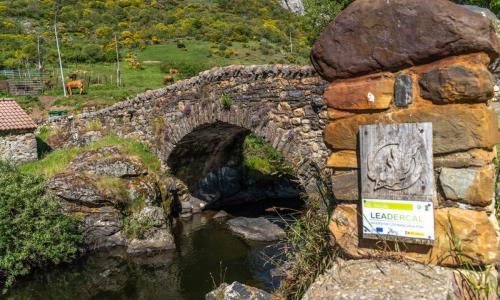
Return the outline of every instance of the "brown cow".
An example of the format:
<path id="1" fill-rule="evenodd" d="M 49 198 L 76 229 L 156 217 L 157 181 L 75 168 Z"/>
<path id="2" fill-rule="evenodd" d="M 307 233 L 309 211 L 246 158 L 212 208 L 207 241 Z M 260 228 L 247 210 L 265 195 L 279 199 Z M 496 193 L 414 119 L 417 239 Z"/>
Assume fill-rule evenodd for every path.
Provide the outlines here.
<path id="1" fill-rule="evenodd" d="M 167 75 L 165 75 L 163 80 L 165 85 L 170 84 L 168 83 L 173 83 L 174 81 L 174 80 L 173 76 Z"/>
<path id="2" fill-rule="evenodd" d="M 170 74 L 176 74 L 180 71 L 176 68 L 170 68 L 169 71 Z"/>
<path id="3" fill-rule="evenodd" d="M 66 89 L 69 93 L 69 95 L 72 95 L 72 89 L 77 88 L 75 89 L 79 89 L 79 94 L 82 95 L 84 90 L 84 85 L 82 80 L 72 80 L 74 81 L 69 81 L 66 85 Z"/>

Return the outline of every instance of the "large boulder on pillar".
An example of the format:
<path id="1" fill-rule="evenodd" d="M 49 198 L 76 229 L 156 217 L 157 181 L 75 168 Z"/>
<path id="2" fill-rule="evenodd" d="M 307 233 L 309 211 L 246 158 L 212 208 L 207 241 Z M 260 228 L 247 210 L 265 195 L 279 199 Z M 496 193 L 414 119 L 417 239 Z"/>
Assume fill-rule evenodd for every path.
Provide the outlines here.
<path id="1" fill-rule="evenodd" d="M 446 0 L 423 1 L 419 0 L 357 0 L 342 12 L 326 29 L 314 45 L 311 54 L 311 60 L 316 70 L 326 79 L 331 81 L 341 78 L 349 78 L 382 71 L 395 71 L 411 66 L 423 64 L 450 56 L 478 52 L 486 52 L 492 60 L 497 58 L 500 48 L 494 29 L 489 20 L 474 12 Z"/>

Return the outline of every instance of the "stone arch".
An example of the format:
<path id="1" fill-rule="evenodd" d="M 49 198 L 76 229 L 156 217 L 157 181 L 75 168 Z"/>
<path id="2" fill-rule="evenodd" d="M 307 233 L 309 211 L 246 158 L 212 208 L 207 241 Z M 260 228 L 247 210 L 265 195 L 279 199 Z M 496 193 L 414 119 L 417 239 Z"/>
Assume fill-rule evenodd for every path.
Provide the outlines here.
<path id="1" fill-rule="evenodd" d="M 196 127 L 190 132 L 183 136 L 174 146 L 168 155 L 162 158 L 166 169 L 180 182 L 180 186 L 187 189 L 191 195 L 204 201 L 212 207 L 219 207 L 232 206 L 243 203 L 253 203 L 270 200 L 289 205 L 290 200 L 294 203 L 298 203 L 304 189 L 301 179 L 299 183 L 293 171 L 291 175 L 286 172 L 278 174 L 271 174 L 258 168 L 250 168 L 244 164 L 245 154 L 245 141 L 252 131 L 240 126 L 218 120 L 212 123 L 205 123 Z M 290 168 L 294 171 L 298 168 Z"/>
<path id="2" fill-rule="evenodd" d="M 328 152 L 323 142 L 323 130 L 328 116 L 322 97 L 326 82 L 319 78 L 311 67 L 305 67 L 281 65 L 265 65 L 263 66 L 233 66 L 222 68 L 216 68 L 201 73 L 197 76 L 154 91 L 143 93 L 130 100 L 118 103 L 110 107 L 94 112 L 54 120 L 47 124 L 57 133 L 58 144 L 53 148 L 85 144 L 108 134 L 136 138 L 150 145 L 167 168 L 165 163 L 176 143 L 199 126 L 216 122 L 222 122 L 245 128 L 268 141 L 276 149 L 282 153 L 292 166 L 297 167 L 303 159 L 315 161 L 324 171 Z M 230 108 L 223 106 L 221 100 L 223 95 L 231 98 L 232 104 Z M 306 172 L 298 175 L 305 183 L 310 179 Z"/>

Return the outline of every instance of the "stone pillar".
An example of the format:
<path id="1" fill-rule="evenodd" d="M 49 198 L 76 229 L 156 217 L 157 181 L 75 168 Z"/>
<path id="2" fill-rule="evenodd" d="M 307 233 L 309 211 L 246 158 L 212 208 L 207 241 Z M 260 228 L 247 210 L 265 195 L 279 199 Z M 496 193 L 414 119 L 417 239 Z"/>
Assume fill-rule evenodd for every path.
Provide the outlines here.
<path id="1" fill-rule="evenodd" d="M 327 166 L 335 171 L 332 179 L 334 195 L 341 202 L 334 211 L 330 228 L 336 244 L 347 258 L 361 258 L 399 256 L 419 262 L 458 267 L 466 262 L 478 265 L 493 264 L 499 259 L 498 223 L 495 213 L 495 169 L 496 145 L 499 141 L 497 116 L 490 106 L 494 92 L 492 76 L 487 66 L 499 56 L 499 43 L 488 19 L 446 0 L 423 1 L 419 0 L 356 0 L 323 32 L 313 48 L 311 58 L 316 70 L 331 83 L 324 92 L 324 99 L 328 106 L 329 122 L 323 135 L 331 153 Z M 434 198 L 435 232 L 436 238 L 433 246 L 373 242 L 360 238 L 360 204 L 358 176 L 358 126 L 372 124 L 412 123 L 432 121 L 435 183 L 436 194 Z"/>

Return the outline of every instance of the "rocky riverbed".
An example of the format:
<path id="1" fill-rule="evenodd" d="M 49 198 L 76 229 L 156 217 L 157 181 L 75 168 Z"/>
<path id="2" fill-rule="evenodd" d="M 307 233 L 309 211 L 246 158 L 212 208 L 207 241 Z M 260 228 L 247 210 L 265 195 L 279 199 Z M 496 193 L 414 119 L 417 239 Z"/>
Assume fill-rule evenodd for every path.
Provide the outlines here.
<path id="1" fill-rule="evenodd" d="M 178 300 L 201 299 L 222 282 L 232 282 L 237 281 L 270 292 L 276 284 L 270 273 L 274 266 L 266 261 L 279 253 L 275 242 L 257 242 L 246 240 L 231 232 L 223 220 L 213 218 L 216 212 L 205 212 L 186 219 L 179 219 L 172 227 L 176 249 L 150 255 L 130 256 L 127 252 L 130 246 L 116 247 L 111 250 L 95 252 L 82 258 L 75 263 L 44 271 L 37 271 L 32 275 L 19 281 L 5 297 L 10 300 L 29 299 L 147 299 L 174 299 Z"/>

